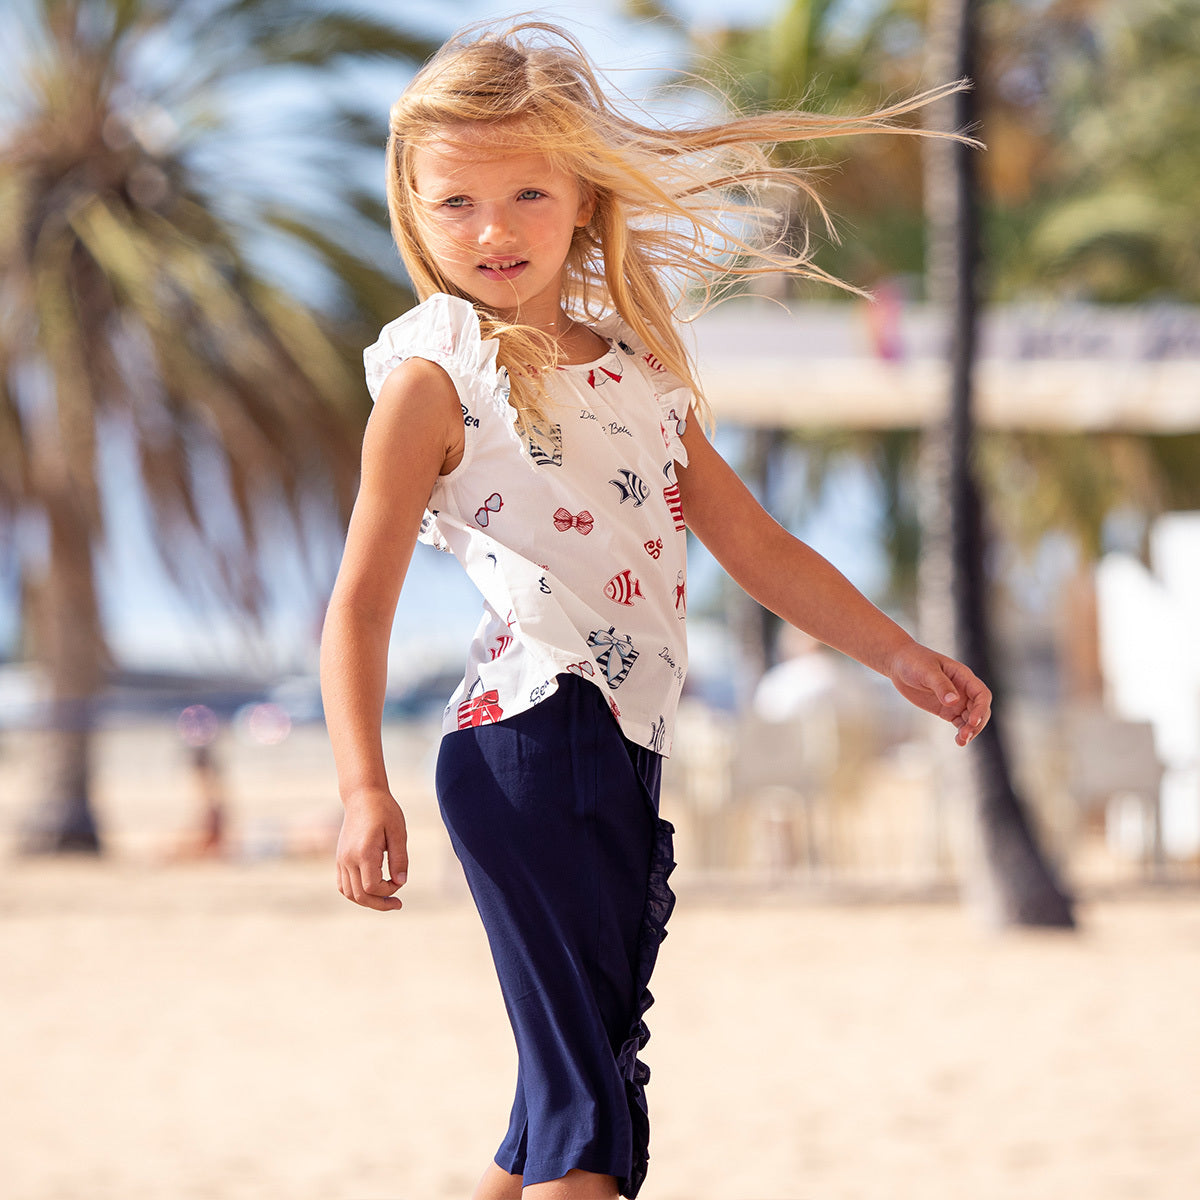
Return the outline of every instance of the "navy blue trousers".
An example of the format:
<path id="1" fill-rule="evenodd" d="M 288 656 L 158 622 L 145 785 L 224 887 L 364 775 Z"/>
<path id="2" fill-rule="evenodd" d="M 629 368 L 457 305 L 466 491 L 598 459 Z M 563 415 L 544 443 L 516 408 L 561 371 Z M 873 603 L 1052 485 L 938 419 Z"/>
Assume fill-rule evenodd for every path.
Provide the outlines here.
<path id="1" fill-rule="evenodd" d="M 649 1132 L 644 1090 L 649 1071 L 636 1055 L 649 1036 L 642 1018 L 652 999 L 647 986 L 674 899 L 666 879 L 672 867 L 671 826 L 657 816 L 661 758 L 624 738 L 597 686 L 571 675 L 561 675 L 556 692 L 531 709 L 499 723 L 451 732 L 442 740 L 437 767 L 437 791 L 442 814 L 486 931 L 518 1051 L 518 1076 L 509 1129 L 494 1158 L 502 1170 L 521 1175 L 526 1186 L 563 1177 L 572 1167 L 618 1177 L 623 1195 L 634 1198 L 646 1174 Z"/>

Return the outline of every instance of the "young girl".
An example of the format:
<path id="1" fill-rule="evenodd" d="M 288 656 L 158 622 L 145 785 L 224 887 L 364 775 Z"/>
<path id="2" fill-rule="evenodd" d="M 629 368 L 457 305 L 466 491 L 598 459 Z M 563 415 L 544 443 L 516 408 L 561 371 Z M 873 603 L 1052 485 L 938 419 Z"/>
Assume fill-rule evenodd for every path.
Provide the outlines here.
<path id="1" fill-rule="evenodd" d="M 324 630 L 321 682 L 345 815 L 337 852 L 338 890 L 369 909 L 397 909 L 408 866 L 404 816 L 390 794 L 379 740 L 390 626 L 415 540 L 452 551 L 481 591 L 484 607 L 461 684 L 447 706 L 436 780 L 440 808 L 486 929 L 517 1045 L 519 1067 L 509 1129 L 475 1193 L 476 1200 L 635 1197 L 646 1173 L 648 1134 L 641 1049 L 650 974 L 670 909 L 671 827 L 658 817 L 659 777 L 686 668 L 685 529 L 690 528 L 748 593 L 792 624 L 888 676 L 907 699 L 953 724 L 963 746 L 989 718 L 990 692 L 966 667 L 921 645 L 869 603 L 825 560 L 773 522 L 715 451 L 703 431 L 704 403 L 676 328 L 670 292 L 682 284 L 783 269 L 820 275 L 786 246 L 754 244 L 756 186 L 806 183 L 769 163 L 760 146 L 772 142 L 883 128 L 919 101 L 854 121 L 780 112 L 676 131 L 658 130 L 613 110 L 576 42 L 556 27 L 536 23 L 452 39 L 419 74 L 391 111 L 387 185 L 392 231 L 422 304 L 388 325 L 364 357 L 375 408 L 364 437 L 361 487 Z"/>

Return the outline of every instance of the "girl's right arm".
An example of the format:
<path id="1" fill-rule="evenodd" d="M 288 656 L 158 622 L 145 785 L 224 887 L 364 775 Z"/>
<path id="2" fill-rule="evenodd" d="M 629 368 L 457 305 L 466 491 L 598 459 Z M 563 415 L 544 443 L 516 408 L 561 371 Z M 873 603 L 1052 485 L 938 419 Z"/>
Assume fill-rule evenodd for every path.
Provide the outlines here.
<path id="1" fill-rule="evenodd" d="M 425 508 L 438 475 L 455 467 L 464 452 L 461 408 L 453 382 L 439 366 L 414 357 L 394 369 L 383 384 L 364 435 L 360 486 L 350 522 L 343 557 L 324 622 L 320 668 L 322 698 L 345 814 L 337 849 L 338 891 L 365 907 L 383 910 L 402 907 L 395 893 L 407 878 L 406 828 L 403 813 L 390 792 L 382 753 L 381 728 L 392 620 Z M 390 879 L 382 874 L 386 851 Z"/>

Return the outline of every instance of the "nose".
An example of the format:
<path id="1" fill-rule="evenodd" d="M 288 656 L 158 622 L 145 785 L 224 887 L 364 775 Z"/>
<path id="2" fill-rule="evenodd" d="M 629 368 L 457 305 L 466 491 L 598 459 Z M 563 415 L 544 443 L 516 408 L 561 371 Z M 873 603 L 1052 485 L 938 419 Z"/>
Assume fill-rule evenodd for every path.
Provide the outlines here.
<path id="1" fill-rule="evenodd" d="M 504 246 L 511 240 L 512 230 L 508 213 L 502 205 L 494 204 L 487 207 L 483 213 L 478 234 L 479 244 L 486 246 Z"/>

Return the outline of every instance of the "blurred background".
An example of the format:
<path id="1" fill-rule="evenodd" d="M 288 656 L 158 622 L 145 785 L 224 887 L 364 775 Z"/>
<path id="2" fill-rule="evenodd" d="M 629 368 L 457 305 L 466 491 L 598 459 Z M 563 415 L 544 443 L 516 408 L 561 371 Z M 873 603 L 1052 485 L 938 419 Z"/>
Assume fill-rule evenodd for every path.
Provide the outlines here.
<path id="1" fill-rule="evenodd" d="M 677 829 L 678 944 L 663 952 L 677 1041 L 664 1046 L 663 1189 L 652 1197 L 962 1195 L 1192 1196 L 1200 1176 L 1183 1081 L 1198 1063 L 1186 997 L 1197 978 L 1200 854 L 1200 1 L 1164 0 L 596 0 L 537 9 L 574 32 L 615 85 L 665 122 L 734 107 L 864 111 L 966 73 L 975 89 L 919 115 L 923 125 L 975 132 L 987 152 L 894 135 L 777 148 L 778 160 L 808 167 L 828 210 L 780 208 L 789 237 L 811 236 L 817 265 L 874 297 L 773 278 L 698 318 L 690 328 L 724 452 L 771 511 L 911 631 L 973 663 L 998 694 L 994 726 L 966 755 L 868 671 L 788 630 L 739 594 L 697 543 L 690 548 L 691 669 L 662 805 Z M 455 562 L 419 546 L 394 624 L 384 736 L 393 786 L 409 817 L 413 862 L 405 951 L 429 978 L 380 999 L 379 929 L 333 894 L 331 860 L 341 816 L 316 677 L 319 632 L 353 496 L 367 399 L 360 352 L 413 298 L 389 238 L 382 183 L 387 106 L 454 28 L 517 11 L 473 0 L 310 4 L 304 0 L 11 0 L 0 13 L 0 921 L 15 984 L 0 1001 L 20 1087 L 5 1101 L 27 1134 L 9 1172 L 18 1196 L 464 1196 L 491 1149 L 508 1085 L 507 1033 L 477 1016 L 495 985 L 432 796 L 432 753 L 480 604 Z M 404 1128 L 355 1124 L 309 1073 L 285 1122 L 272 1091 L 312 1054 L 337 1077 L 335 1033 L 387 1078 L 370 1040 L 396 1019 L 393 1003 L 423 1028 L 413 1062 L 446 1085 L 406 1101 Z M 727 1111 L 701 1141 L 754 1152 L 735 1190 L 697 1158 L 696 1070 L 685 1034 L 759 1074 L 774 1115 L 752 1128 Z M 446 1122 L 466 1124 L 474 1157 L 410 1160 Z M 734 1027 L 753 1005 L 777 1057 L 751 1063 Z M 431 1007 L 463 1003 L 456 1041 L 427 1028 Z M 796 988 L 833 1041 L 797 1037 Z M 853 1015 L 882 994 L 895 1001 L 888 1023 Z M 367 995 L 367 1016 L 351 1031 L 335 1016 Z M 259 1017 L 233 1012 L 249 986 Z M 730 956 L 713 979 L 706 946 Z"/>

